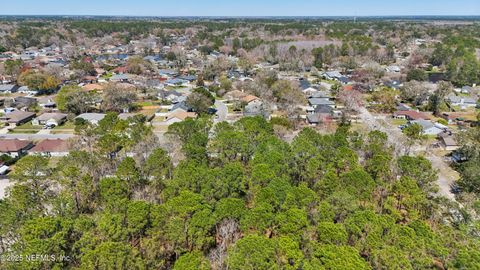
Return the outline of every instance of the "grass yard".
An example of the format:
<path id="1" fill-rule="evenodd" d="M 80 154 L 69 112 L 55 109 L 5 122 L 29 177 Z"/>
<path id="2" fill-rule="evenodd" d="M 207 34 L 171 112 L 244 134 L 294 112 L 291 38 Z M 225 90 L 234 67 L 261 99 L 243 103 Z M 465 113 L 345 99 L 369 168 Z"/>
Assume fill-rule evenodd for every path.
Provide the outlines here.
<path id="1" fill-rule="evenodd" d="M 407 122 L 407 120 L 403 119 L 390 119 L 389 121 L 392 125 L 396 126 L 405 125 Z"/>
<path id="2" fill-rule="evenodd" d="M 31 123 L 33 122 L 28 122 L 28 123 L 15 127 L 15 130 L 40 130 L 44 127 L 42 126 L 35 126 Z"/>
<path id="3" fill-rule="evenodd" d="M 55 127 L 54 130 L 70 130 L 75 128 L 75 126 L 73 122 L 69 121 L 68 121 L 62 125 L 58 126 Z"/>
<path id="4" fill-rule="evenodd" d="M 60 129 L 56 130 L 54 129 L 50 131 L 50 134 L 74 134 L 74 130 L 72 129 L 63 129 L 65 130 Z"/>
<path id="5" fill-rule="evenodd" d="M 9 133 L 20 134 L 34 134 L 38 133 L 39 130 L 23 129 L 12 129 L 14 130 L 10 130 Z"/>

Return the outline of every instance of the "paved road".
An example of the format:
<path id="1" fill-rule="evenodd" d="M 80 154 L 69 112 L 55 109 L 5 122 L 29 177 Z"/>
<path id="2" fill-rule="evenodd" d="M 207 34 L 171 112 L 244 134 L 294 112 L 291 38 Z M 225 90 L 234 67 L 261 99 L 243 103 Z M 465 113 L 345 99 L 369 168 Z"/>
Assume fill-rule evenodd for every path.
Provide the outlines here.
<path id="1" fill-rule="evenodd" d="M 215 122 L 221 122 L 226 121 L 226 118 L 228 113 L 228 109 L 226 105 L 222 101 L 216 100 L 214 105 L 217 110 L 216 115 Z"/>
<path id="2" fill-rule="evenodd" d="M 438 177 L 437 184 L 439 188 L 438 194 L 447 198 L 455 202 L 455 196 L 451 191 L 451 185 L 458 180 L 458 174 L 440 157 L 422 147 L 409 147 L 408 140 L 401 131 L 401 130 L 384 120 L 374 116 L 365 108 L 363 107 L 358 110 L 360 111 L 359 116 L 370 130 L 379 130 L 388 134 L 389 143 L 394 146 L 396 155 L 417 155 L 424 151 L 424 156 L 432 162 L 432 167 L 438 171 Z"/>
<path id="3" fill-rule="evenodd" d="M 30 134 L 14 133 L 10 133 L 8 134 L 0 134 L 0 138 L 9 139 L 33 140 L 56 139 L 68 139 L 76 136 L 73 134 Z"/>

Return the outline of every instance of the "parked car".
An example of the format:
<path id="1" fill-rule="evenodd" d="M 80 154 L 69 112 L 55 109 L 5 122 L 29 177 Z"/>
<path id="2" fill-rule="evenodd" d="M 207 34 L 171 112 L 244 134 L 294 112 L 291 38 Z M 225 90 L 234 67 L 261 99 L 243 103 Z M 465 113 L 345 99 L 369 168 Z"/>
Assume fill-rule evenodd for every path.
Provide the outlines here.
<path id="1" fill-rule="evenodd" d="M 57 126 L 53 123 L 47 123 L 49 124 L 45 124 L 44 129 L 52 129 L 56 127 Z"/>

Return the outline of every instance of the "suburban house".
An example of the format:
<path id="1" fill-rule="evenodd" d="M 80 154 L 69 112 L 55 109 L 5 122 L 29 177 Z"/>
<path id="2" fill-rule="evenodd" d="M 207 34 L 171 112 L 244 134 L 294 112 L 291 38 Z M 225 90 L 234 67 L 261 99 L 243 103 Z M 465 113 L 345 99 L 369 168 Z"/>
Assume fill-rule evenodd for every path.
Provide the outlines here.
<path id="1" fill-rule="evenodd" d="M 22 87 L 18 88 L 17 92 L 30 95 L 38 95 L 39 91 L 37 90 L 31 90 L 27 87 L 29 86 L 20 86 Z"/>
<path id="2" fill-rule="evenodd" d="M 335 102 L 330 100 L 328 97 L 323 97 L 319 98 L 309 98 L 308 101 L 310 106 L 314 108 L 318 107 L 316 106 L 321 106 L 325 105 L 328 106 L 335 107 Z"/>
<path id="3" fill-rule="evenodd" d="M 335 97 L 331 95 L 330 91 L 317 91 L 313 93 L 308 97 L 311 98 L 321 98 L 325 99 L 334 100 L 335 98 Z"/>
<path id="4" fill-rule="evenodd" d="M 246 103 L 249 104 L 249 103 L 254 101 L 259 100 L 259 98 L 253 95 L 247 95 L 245 96 L 240 99 L 241 101 Z"/>
<path id="5" fill-rule="evenodd" d="M 186 112 L 190 112 L 191 110 L 191 109 L 185 102 L 181 102 L 173 105 L 171 109 L 168 111 L 172 113 L 180 111 Z"/>
<path id="6" fill-rule="evenodd" d="M 462 118 L 458 115 L 454 113 L 442 113 L 441 118 L 445 119 L 446 120 L 448 124 L 453 124 L 457 122 L 457 121 L 461 121 Z"/>
<path id="7" fill-rule="evenodd" d="M 409 110 L 405 111 L 397 111 L 393 113 L 393 117 L 397 119 L 405 119 L 411 121 L 423 119 L 426 120 L 430 119 L 428 116 L 420 112 Z"/>
<path id="8" fill-rule="evenodd" d="M 412 108 L 406 104 L 403 103 L 399 103 L 401 104 L 398 104 L 396 108 L 398 112 L 399 111 L 408 111 L 412 110 Z"/>
<path id="9" fill-rule="evenodd" d="M 178 75 L 178 72 L 174 70 L 168 69 L 162 69 L 158 71 L 159 75 L 166 77 L 172 77 Z"/>
<path id="10" fill-rule="evenodd" d="M 253 116 L 261 116 L 265 118 L 265 119 L 269 119 L 270 115 L 266 109 L 263 103 L 260 99 L 255 99 L 247 104 L 244 108 L 243 114 L 248 117 Z"/>
<path id="11" fill-rule="evenodd" d="M 323 75 L 326 79 L 331 80 L 336 80 L 338 78 L 344 76 L 338 71 L 328 71 L 323 74 Z"/>
<path id="12" fill-rule="evenodd" d="M 0 139 L 0 154 L 5 154 L 13 158 L 17 158 L 27 153 L 25 152 L 33 146 L 33 145 L 31 141 L 15 139 Z"/>
<path id="13" fill-rule="evenodd" d="M 247 94 L 239 90 L 234 90 L 227 92 L 223 97 L 227 102 L 231 102 L 238 101 L 244 97 L 248 95 Z"/>
<path id="14" fill-rule="evenodd" d="M 20 96 L 15 98 L 15 105 L 18 109 L 19 108 L 29 107 L 36 104 L 38 99 L 31 97 Z"/>
<path id="15" fill-rule="evenodd" d="M 165 81 L 165 85 L 174 87 L 177 86 L 185 86 L 189 83 L 187 82 L 189 81 L 181 79 L 177 78 L 173 78 Z"/>
<path id="16" fill-rule="evenodd" d="M 61 157 L 65 156 L 69 154 L 69 145 L 68 141 L 59 139 L 49 140 L 48 139 L 40 142 L 31 149 L 29 150 L 29 154 L 46 156 L 49 157 Z"/>
<path id="17" fill-rule="evenodd" d="M 420 119 L 419 120 L 415 120 L 410 122 L 412 124 L 419 124 L 422 128 L 423 134 L 428 135 L 437 135 L 443 132 L 448 128 L 438 123 L 434 123 L 428 120 Z"/>
<path id="18" fill-rule="evenodd" d="M 63 124 L 67 119 L 67 114 L 59 113 L 45 113 L 32 120 L 32 124 L 35 125 L 51 125 L 58 126 Z"/>
<path id="19" fill-rule="evenodd" d="M 12 84 L 0 84 L 0 93 L 5 94 L 11 93 L 15 93 L 18 90 L 19 86 Z"/>
<path id="20" fill-rule="evenodd" d="M 160 90 L 157 96 L 158 98 L 163 100 L 168 101 L 174 104 L 177 103 L 181 102 L 186 100 L 186 98 L 183 94 L 178 92 L 174 90 L 168 91 Z"/>
<path id="21" fill-rule="evenodd" d="M 171 113 L 165 118 L 164 124 L 169 125 L 179 122 L 181 122 L 188 118 L 196 118 L 197 116 L 197 114 L 193 112 L 180 111 L 176 111 Z"/>
<path id="22" fill-rule="evenodd" d="M 21 125 L 28 122 L 34 118 L 35 117 L 35 113 L 22 111 L 14 111 L 1 116 L 0 117 L 0 121 L 2 121 L 8 123 L 17 125 Z"/>
<path id="23" fill-rule="evenodd" d="M 110 81 L 115 82 L 128 82 L 129 78 L 130 78 L 128 74 L 114 74 L 114 76 L 113 74 L 111 78 L 110 76 Z"/>
<path id="24" fill-rule="evenodd" d="M 302 90 L 302 91 L 304 94 L 305 95 L 309 97 L 310 97 L 314 94 L 318 92 L 319 92 L 319 90 L 313 87 L 309 87 L 307 88 Z"/>
<path id="25" fill-rule="evenodd" d="M 441 146 L 447 151 L 454 151 L 460 148 L 459 144 L 457 142 L 454 138 L 451 133 L 447 132 L 442 132 L 437 135 L 439 141 Z"/>
<path id="26" fill-rule="evenodd" d="M 52 109 L 56 107 L 56 102 L 48 98 L 43 98 L 38 100 L 38 105 L 44 108 L 48 109 Z"/>
<path id="27" fill-rule="evenodd" d="M 338 71 L 328 71 L 323 74 L 324 77 L 329 80 L 335 80 L 340 82 L 343 84 L 347 84 L 350 82 L 349 78 L 343 75 Z"/>
<path id="28" fill-rule="evenodd" d="M 85 120 L 94 125 L 98 125 L 99 121 L 101 121 L 106 115 L 107 114 L 99 113 L 84 113 L 82 114 L 81 114 L 74 119 L 76 119 L 80 118 Z"/>
<path id="29" fill-rule="evenodd" d="M 462 108 L 472 107 L 476 107 L 477 106 L 478 98 L 476 98 L 468 96 L 457 96 L 452 94 L 446 97 L 447 100 L 450 104 L 452 106 L 458 106 Z"/>

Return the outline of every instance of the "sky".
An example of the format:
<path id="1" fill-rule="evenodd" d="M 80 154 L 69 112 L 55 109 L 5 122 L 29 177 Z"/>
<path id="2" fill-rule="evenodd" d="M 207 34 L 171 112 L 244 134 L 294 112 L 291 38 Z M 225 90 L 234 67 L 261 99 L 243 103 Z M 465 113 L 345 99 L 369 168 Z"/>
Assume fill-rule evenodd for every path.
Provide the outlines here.
<path id="1" fill-rule="evenodd" d="M 0 0 L 0 15 L 118 15 L 141 16 L 356 16 L 420 15 L 480 15 L 480 0 L 338 0 L 235 0 L 129 0 L 7 0 Z"/>

